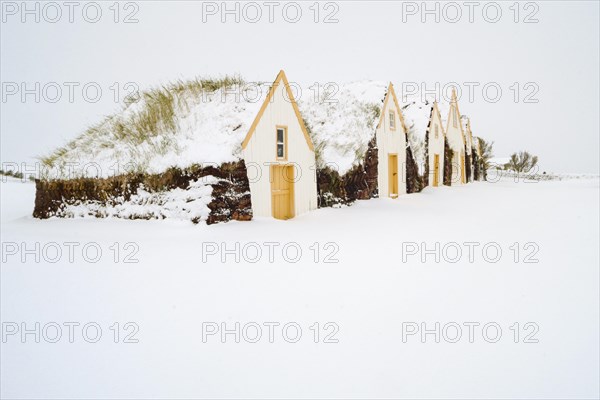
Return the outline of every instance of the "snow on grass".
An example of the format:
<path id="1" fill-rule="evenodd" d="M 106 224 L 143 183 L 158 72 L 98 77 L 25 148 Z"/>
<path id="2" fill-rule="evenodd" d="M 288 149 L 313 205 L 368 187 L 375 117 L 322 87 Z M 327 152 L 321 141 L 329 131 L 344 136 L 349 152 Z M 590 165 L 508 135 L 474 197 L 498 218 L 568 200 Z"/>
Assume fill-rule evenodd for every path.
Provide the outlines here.
<path id="1" fill-rule="evenodd" d="M 104 204 L 93 201 L 81 201 L 75 204 L 66 204 L 60 215 L 69 218 L 104 217 L 111 217 L 129 219 L 161 219 L 168 218 L 198 222 L 206 221 L 211 211 L 207 205 L 212 201 L 212 184 L 219 182 L 218 178 L 211 176 L 205 176 L 200 179 L 191 181 L 186 189 L 176 188 L 161 192 L 148 192 L 142 187 L 137 189 L 137 193 L 126 201 L 121 197 L 110 200 L 112 204 Z"/>
<path id="2" fill-rule="evenodd" d="M 412 101 L 402 106 L 402 112 L 407 130 L 408 141 L 414 158 L 419 169 L 419 174 L 423 175 L 424 171 L 426 154 L 426 136 L 433 106 L 432 102 L 427 101 L 423 103 L 418 101 Z"/>
<path id="3" fill-rule="evenodd" d="M 121 111 L 106 118 L 66 145 L 41 160 L 48 167 L 47 178 L 106 177 L 129 171 L 152 173 L 160 173 L 171 167 L 185 168 L 193 164 L 220 164 L 240 159 L 241 143 L 268 92 L 269 84 L 244 84 L 240 78 L 225 78 L 221 80 L 194 80 L 187 82 L 177 82 L 143 93 L 138 100 L 124 105 Z"/>
<path id="4" fill-rule="evenodd" d="M 475 153 L 479 156 L 481 156 L 481 147 L 480 138 L 476 136 L 472 136 L 473 141 L 472 142 L 472 147 Z"/>
<path id="5" fill-rule="evenodd" d="M 33 211 L 35 195 L 35 183 L 27 179 L 10 177 L 6 176 L 0 176 L 0 218 L 3 223 L 17 218 L 30 217 Z"/>
<path id="6" fill-rule="evenodd" d="M 516 182 L 523 181 L 529 182 L 546 181 L 578 180 L 594 180 L 599 179 L 598 174 L 566 173 L 562 173 L 544 172 L 540 167 L 536 166 L 532 171 L 519 173 L 509 170 L 496 169 L 492 163 L 492 168 L 487 170 L 487 181 L 498 181 L 502 179 L 511 179 Z"/>
<path id="7" fill-rule="evenodd" d="M 407 133 L 408 141 L 419 169 L 419 173 L 423 174 L 424 170 L 426 153 L 425 140 L 434 100 L 436 100 L 434 96 L 426 96 L 423 98 L 420 96 L 408 96 L 405 103 L 402 107 L 402 111 L 408 131 Z M 451 104 L 446 101 L 442 100 L 437 102 L 442 124 L 441 128 L 448 142 L 450 147 L 457 152 L 464 148 L 460 136 L 450 135 L 446 134 L 447 123 Z"/>
<path id="8" fill-rule="evenodd" d="M 330 93 L 324 90 L 318 97 L 308 90 L 304 92 L 312 94 L 298 100 L 299 108 L 309 130 L 315 148 L 318 168 L 322 168 L 327 165 L 336 170 L 342 175 L 362 162 L 368 148 L 369 141 L 373 139 L 387 90 L 387 86 L 384 82 L 372 81 L 360 81 L 337 85 L 335 93 Z"/>
<path id="9" fill-rule="evenodd" d="M 471 154 L 472 150 L 472 142 L 471 137 L 469 133 L 469 118 L 468 116 L 463 114 L 460 119 L 462 130 L 463 128 L 463 133 L 465 140 L 466 150 L 467 154 Z"/>
<path id="10" fill-rule="evenodd" d="M 84 342 L 79 329 L 74 343 L 69 343 L 66 329 L 59 343 L 34 342 L 31 334 L 25 344 L 13 335 L 1 347 L 1 396 L 9 398 L 231 398 L 332 397 L 355 398 L 599 398 L 599 349 L 599 179 L 585 179 L 531 183 L 506 179 L 496 183 L 475 183 L 458 187 L 425 188 L 423 192 L 390 199 L 359 201 L 352 207 L 318 210 L 287 221 L 258 218 L 252 221 L 207 226 L 173 221 L 128 221 L 111 219 L 43 220 L 2 214 L 2 242 L 26 243 L 28 248 L 53 242 L 97 243 L 105 251 L 99 263 L 84 262 L 78 246 L 74 262 L 70 264 L 66 250 L 60 262 L 35 261 L 30 254 L 22 264 L 20 254 L 9 256 L 0 271 L 2 321 L 33 322 L 97 322 L 103 329 L 102 339 L 95 344 Z M 402 322 L 434 324 L 477 322 L 473 344 L 465 327 L 458 343 L 436 342 L 431 334 L 423 344 L 418 334 L 402 341 Z M 223 344 L 218 334 L 202 341 L 202 322 L 234 324 L 277 322 L 273 344 L 265 327 L 258 343 L 236 342 L 230 333 Z M 459 262 L 435 261 L 433 254 L 422 263 L 420 253 L 402 260 L 403 243 L 424 243 L 430 249 L 450 243 L 479 242 L 471 264 L 465 245 Z M 203 244 L 210 243 L 230 249 L 253 242 L 263 248 L 260 260 L 254 263 L 228 255 L 203 253 Z M 19 189 L 34 186 L 2 183 L 2 201 L 32 205 L 33 192 Z M 282 339 L 281 327 L 290 321 L 300 324 L 302 337 L 296 344 Z M 498 322 L 503 334 L 496 344 L 483 340 L 481 327 L 488 322 Z M 496 242 L 504 252 L 497 263 L 486 262 L 482 257 L 482 244 Z M 299 262 L 286 262 L 282 254 L 283 243 L 294 242 L 303 250 Z M 514 262 L 514 254 L 508 247 L 520 243 L 519 261 L 533 252 L 522 247 L 527 243 L 536 243 L 535 263 Z M 133 251 L 123 246 L 132 242 L 139 248 L 132 256 L 138 263 L 114 263 L 113 243 L 119 243 L 121 260 Z M 123 344 L 124 323 L 131 321 L 139 325 L 136 344 Z M 323 343 L 327 321 L 338 324 L 337 343 Z M 537 323 L 536 343 L 523 343 L 526 322 Z M 112 324 L 120 322 L 120 343 L 114 343 Z M 277 242 L 272 263 L 265 242 Z M 314 322 L 319 322 L 319 343 L 314 343 Z M 514 322 L 519 322 L 519 343 L 514 343 Z M 314 242 L 320 250 L 315 264 Z M 322 262 L 327 255 L 338 263 Z"/>
<path id="11" fill-rule="evenodd" d="M 145 92 L 136 100 L 125 104 L 121 110 L 88 129 L 80 136 L 42 159 L 47 168 L 46 178 L 105 177 L 129 171 L 152 173 L 160 173 L 171 167 L 185 168 L 193 164 L 219 164 L 239 160 L 241 156 L 241 144 L 269 89 L 268 84 L 246 84 L 240 79 L 226 78 L 222 80 L 178 82 Z M 343 84 L 333 93 L 323 90 L 317 99 L 309 88 L 304 92 L 309 94 L 298 101 L 316 148 L 318 167 L 328 164 L 343 174 L 362 161 L 370 141 L 374 136 L 387 87 L 384 82 L 362 81 Z"/>
<path id="12" fill-rule="evenodd" d="M 442 99 L 438 100 L 438 108 L 444 129 L 445 132 L 447 125 L 449 116 L 450 108 L 450 104 L 449 102 Z"/>

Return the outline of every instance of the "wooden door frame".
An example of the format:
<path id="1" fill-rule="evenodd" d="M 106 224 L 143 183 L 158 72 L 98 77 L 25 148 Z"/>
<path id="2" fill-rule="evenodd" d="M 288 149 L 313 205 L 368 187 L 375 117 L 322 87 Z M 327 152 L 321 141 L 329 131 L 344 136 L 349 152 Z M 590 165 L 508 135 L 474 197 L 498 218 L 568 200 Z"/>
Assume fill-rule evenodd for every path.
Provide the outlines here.
<path id="1" fill-rule="evenodd" d="M 399 196 L 399 179 L 398 157 L 398 153 L 388 153 L 388 197 L 395 198 Z M 393 157 L 396 161 L 395 160 L 396 180 L 396 193 L 392 194 L 393 182 L 393 177 L 391 165 L 390 161 Z"/>
<path id="2" fill-rule="evenodd" d="M 273 194 L 275 183 L 274 175 L 274 171 L 278 169 L 282 170 L 287 169 L 294 169 L 294 164 L 275 164 L 270 166 L 270 185 L 271 211 L 271 215 L 273 218 L 280 219 L 275 217 L 275 203 L 273 200 L 274 196 Z M 289 205 L 291 216 L 286 219 L 291 219 L 296 216 L 295 203 L 295 184 L 294 179 L 288 182 L 290 186 L 289 191 Z M 292 174 L 292 178 L 296 175 Z M 284 178 L 285 174 L 281 176 Z"/>
<path id="3" fill-rule="evenodd" d="M 434 154 L 434 158 L 433 162 L 434 166 L 433 171 L 434 169 L 433 187 L 438 187 L 439 185 L 439 173 L 440 167 L 439 158 L 440 160 L 439 154 Z"/>
<path id="4" fill-rule="evenodd" d="M 462 153 L 460 156 L 461 180 L 461 183 L 464 184 L 466 183 L 466 179 L 465 162 L 465 157 Z"/>

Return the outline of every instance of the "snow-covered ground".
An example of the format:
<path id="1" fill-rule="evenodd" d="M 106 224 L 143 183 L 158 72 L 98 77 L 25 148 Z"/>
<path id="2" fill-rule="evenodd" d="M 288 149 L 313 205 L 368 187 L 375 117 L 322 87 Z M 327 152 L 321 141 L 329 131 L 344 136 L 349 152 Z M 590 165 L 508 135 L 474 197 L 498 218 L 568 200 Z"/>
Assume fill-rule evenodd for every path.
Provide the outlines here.
<path id="1" fill-rule="evenodd" d="M 264 219 L 207 226 L 175 221 L 32 219 L 34 185 L 11 180 L 1 183 L 2 241 L 1 296 L 2 331 L 1 356 L 1 396 L 8 398 L 100 398 L 305 397 L 492 398 L 597 398 L 599 394 L 599 179 L 594 178 L 530 183 L 505 180 L 432 190 L 399 198 L 362 201 L 341 209 L 323 209 L 286 221 Z M 239 344 L 233 335 L 207 335 L 216 328 L 233 329 L 240 322 Z M 430 253 L 422 263 L 418 247 L 434 248 L 438 242 L 440 263 Z M 433 332 L 420 338 L 421 325 L 435 332 L 435 322 L 440 322 L 439 344 Z M 240 262 L 217 248 L 234 249 L 239 242 Z M 24 327 L 35 332 L 35 322 L 40 323 L 38 344 L 34 333 L 21 336 Z M 473 263 L 469 261 L 467 242 L 476 242 Z M 458 262 L 451 262 L 459 248 L 464 253 Z M 262 257 L 252 264 L 257 248 L 262 250 Z M 298 262 L 292 263 L 298 248 L 303 252 Z M 274 247 L 273 262 L 269 262 L 269 246 Z M 473 341 L 469 340 L 469 322 L 473 328 Z M 258 326 L 263 335 L 254 343 Z M 302 336 L 296 341 L 296 328 L 300 327 Z M 503 254 L 493 263 L 498 247 Z M 288 261 L 281 253 L 286 244 Z M 463 334 L 456 340 L 457 326 Z M 75 249 L 70 263 L 69 248 Z"/>

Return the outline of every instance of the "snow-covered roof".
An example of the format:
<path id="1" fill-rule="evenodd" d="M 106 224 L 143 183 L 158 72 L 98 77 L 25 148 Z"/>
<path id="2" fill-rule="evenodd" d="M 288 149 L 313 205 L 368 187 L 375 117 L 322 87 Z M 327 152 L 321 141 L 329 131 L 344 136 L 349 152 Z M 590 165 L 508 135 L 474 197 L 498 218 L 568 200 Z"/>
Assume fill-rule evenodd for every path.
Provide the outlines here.
<path id="1" fill-rule="evenodd" d="M 171 167 L 187 167 L 193 164 L 220 163 L 240 160 L 241 156 L 241 145 L 269 90 L 270 84 L 262 83 L 249 85 L 239 84 L 224 86 L 213 91 L 201 91 L 169 86 L 143 94 L 137 101 L 126 105 L 44 159 L 52 167 L 47 176 L 53 178 L 109 176 L 115 174 L 115 166 L 121 174 L 132 169 L 138 172 L 159 173 Z M 315 147 L 319 167 L 329 163 L 342 174 L 361 162 L 374 135 L 387 89 L 387 83 L 371 81 L 359 81 L 340 85 L 332 95 L 322 91 L 319 98 L 315 98 L 314 91 L 306 89 L 297 101 Z"/>
<path id="2" fill-rule="evenodd" d="M 450 110 L 450 103 L 449 103 L 445 101 L 439 101 L 438 104 L 438 108 L 444 129 L 445 130 L 446 128 Z"/>
<path id="3" fill-rule="evenodd" d="M 468 127 L 469 119 L 467 115 L 462 115 L 460 116 L 463 132 L 464 133 L 466 134 L 467 130 L 468 132 Z"/>
<path id="4" fill-rule="evenodd" d="M 426 149 L 425 145 L 427 133 L 433 108 L 433 103 L 427 100 L 424 102 L 416 101 L 412 101 L 402 107 L 402 112 L 407 129 L 408 144 L 409 144 L 414 158 L 419 169 L 421 175 L 424 171 L 426 153 Z"/>
<path id="5" fill-rule="evenodd" d="M 127 172 L 132 166 L 136 172 L 159 173 L 171 167 L 186 167 L 196 164 L 232 162 L 241 159 L 241 144 L 268 92 L 270 85 L 262 83 L 249 85 L 237 84 L 223 87 L 213 91 L 201 91 L 189 89 L 177 90 L 165 88 L 143 94 L 135 101 L 91 128 L 59 150 L 45 158 L 45 163 L 53 165 L 47 176 L 51 178 L 110 176 L 115 174 L 116 167 L 120 173 Z"/>
<path id="6" fill-rule="evenodd" d="M 480 156 L 480 149 L 479 138 L 475 136 L 472 136 L 472 148 L 475 153 Z"/>
<path id="7" fill-rule="evenodd" d="M 374 136 L 387 90 L 388 85 L 384 82 L 374 81 L 360 81 L 337 85 L 337 92 L 330 94 L 322 93 L 317 97 L 311 90 L 303 90 L 304 96 L 298 100 L 299 108 L 309 131 L 315 148 L 318 168 L 328 165 L 343 175 L 354 166 L 362 162 L 370 141 Z"/>
<path id="8" fill-rule="evenodd" d="M 472 151 L 472 136 L 469 125 L 470 125 L 469 118 L 467 115 L 461 115 L 461 120 L 462 128 L 466 146 L 467 146 L 467 151 Z"/>
<path id="9" fill-rule="evenodd" d="M 402 106 L 402 111 L 407 129 L 415 138 L 425 141 L 428 126 L 430 121 L 431 113 L 433 109 L 433 103 L 427 101 L 423 103 L 415 101 L 409 103 Z"/>

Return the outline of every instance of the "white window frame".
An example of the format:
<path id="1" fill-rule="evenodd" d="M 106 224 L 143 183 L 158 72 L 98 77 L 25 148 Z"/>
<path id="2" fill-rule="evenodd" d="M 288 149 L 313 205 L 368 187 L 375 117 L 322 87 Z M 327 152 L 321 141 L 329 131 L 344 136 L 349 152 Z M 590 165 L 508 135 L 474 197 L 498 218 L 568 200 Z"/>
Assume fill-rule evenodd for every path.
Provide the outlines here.
<path id="1" fill-rule="evenodd" d="M 287 126 L 278 126 L 280 125 L 276 126 L 276 159 L 279 160 L 287 160 Z M 279 131 L 283 131 L 283 141 L 279 142 L 279 134 L 278 136 Z M 279 148 L 280 144 L 283 148 L 283 156 L 279 156 Z"/>

